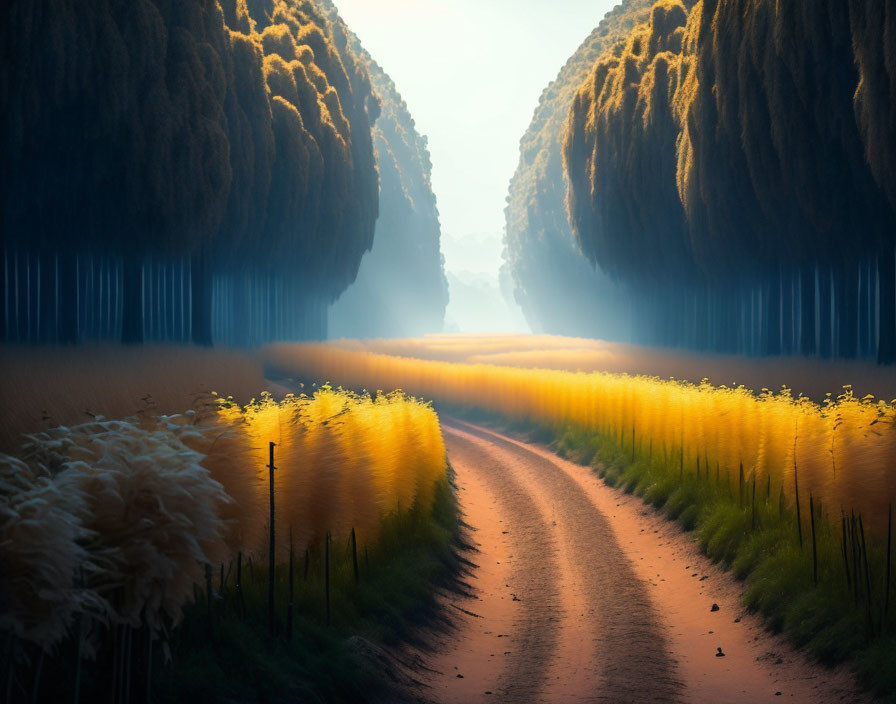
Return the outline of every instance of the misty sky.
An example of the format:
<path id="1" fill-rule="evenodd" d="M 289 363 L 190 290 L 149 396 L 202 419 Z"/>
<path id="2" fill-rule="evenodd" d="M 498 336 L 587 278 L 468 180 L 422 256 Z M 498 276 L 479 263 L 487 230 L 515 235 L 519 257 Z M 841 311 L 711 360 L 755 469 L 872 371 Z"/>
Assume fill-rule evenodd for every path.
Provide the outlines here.
<path id="1" fill-rule="evenodd" d="M 433 163 L 433 185 L 437 197 L 443 232 L 459 237 L 472 233 L 486 233 L 499 238 L 504 224 L 503 212 L 508 184 L 517 164 L 519 139 L 528 126 L 540 94 L 577 47 L 618 0 L 359 0 L 335 0 L 341 15 L 374 58 L 392 78 L 406 102 L 420 132 L 428 137 Z M 445 262 L 450 270 L 481 270 L 481 264 L 451 258 Z"/>

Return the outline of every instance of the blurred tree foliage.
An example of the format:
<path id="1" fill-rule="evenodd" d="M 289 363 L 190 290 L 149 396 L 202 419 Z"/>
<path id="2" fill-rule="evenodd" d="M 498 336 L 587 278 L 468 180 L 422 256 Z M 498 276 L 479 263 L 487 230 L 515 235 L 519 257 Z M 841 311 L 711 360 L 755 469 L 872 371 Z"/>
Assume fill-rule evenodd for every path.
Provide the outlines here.
<path id="1" fill-rule="evenodd" d="M 356 280 L 329 310 L 329 331 L 333 337 L 411 337 L 441 330 L 448 298 L 448 289 L 440 247 L 441 234 L 438 209 L 431 182 L 432 165 L 425 136 L 420 135 L 406 104 L 391 79 L 365 50 L 356 36 L 349 32 L 349 44 L 353 53 L 364 63 L 373 87 L 381 100 L 381 112 L 373 127 L 374 144 L 380 176 L 379 218 L 377 222 L 373 248 L 364 256 Z M 328 0 L 320 0 L 321 6 L 330 7 L 331 17 L 335 11 Z"/>
<path id="2" fill-rule="evenodd" d="M 505 213 L 505 258 L 514 282 L 514 294 L 533 331 L 624 339 L 629 337 L 629 301 L 623 290 L 599 268 L 595 269 L 582 257 L 571 230 L 566 210 L 566 179 L 563 168 L 562 149 L 566 120 L 575 93 L 602 55 L 624 41 L 628 33 L 647 19 L 652 0 L 625 0 L 606 15 L 562 68 L 557 77 L 543 92 L 530 125 L 520 142 L 520 161 L 510 184 Z"/>

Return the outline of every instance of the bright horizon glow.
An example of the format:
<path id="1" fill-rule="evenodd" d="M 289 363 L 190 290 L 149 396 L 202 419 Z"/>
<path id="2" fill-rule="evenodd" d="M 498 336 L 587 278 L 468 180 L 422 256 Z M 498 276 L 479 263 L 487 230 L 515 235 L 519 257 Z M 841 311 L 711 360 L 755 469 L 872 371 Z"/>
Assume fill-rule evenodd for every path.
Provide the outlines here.
<path id="1" fill-rule="evenodd" d="M 540 96 L 564 64 L 618 0 L 525 0 L 519 3 L 508 0 L 456 0 L 447 3 L 430 0 L 336 0 L 339 13 L 377 63 L 391 76 L 414 118 L 419 132 L 428 137 L 433 166 L 433 186 L 438 202 L 442 231 L 458 239 L 479 232 L 500 240 L 504 225 L 504 209 L 508 186 L 519 159 L 519 141 L 528 126 Z M 475 271 L 483 269 L 472 247 L 468 256 L 445 258 L 448 271 Z"/>

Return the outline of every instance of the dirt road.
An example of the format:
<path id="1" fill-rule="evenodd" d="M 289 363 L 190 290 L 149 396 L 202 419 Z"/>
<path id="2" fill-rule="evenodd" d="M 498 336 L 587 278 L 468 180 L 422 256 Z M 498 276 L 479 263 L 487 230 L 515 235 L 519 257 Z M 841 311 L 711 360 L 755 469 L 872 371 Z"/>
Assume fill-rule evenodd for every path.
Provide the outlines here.
<path id="1" fill-rule="evenodd" d="M 429 658 L 428 695 L 442 702 L 662 702 L 863 701 L 846 671 L 832 672 L 809 664 L 780 639 L 771 637 L 739 604 L 740 586 L 698 554 L 692 538 L 648 509 L 640 501 L 605 486 L 586 468 L 560 459 L 546 450 L 455 419 L 443 419 L 443 432 L 456 475 L 463 510 L 479 552 L 472 557 L 477 566 L 470 580 L 475 597 L 448 596 L 448 609 L 456 614 L 456 627 Z"/>

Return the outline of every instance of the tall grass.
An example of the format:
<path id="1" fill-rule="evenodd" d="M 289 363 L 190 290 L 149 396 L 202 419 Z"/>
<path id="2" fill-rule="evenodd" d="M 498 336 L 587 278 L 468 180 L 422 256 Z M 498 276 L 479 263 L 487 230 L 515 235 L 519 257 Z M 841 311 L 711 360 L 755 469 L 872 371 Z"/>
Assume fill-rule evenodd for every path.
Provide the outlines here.
<path id="1" fill-rule="evenodd" d="M 829 396 L 821 404 L 791 394 L 789 390 L 753 392 L 741 386 L 733 388 L 613 373 L 577 373 L 546 369 L 528 369 L 392 357 L 324 345 L 275 345 L 267 349 L 267 363 L 291 374 L 333 378 L 350 387 L 377 386 L 403 389 L 440 402 L 477 407 L 560 429 L 572 425 L 615 440 L 637 454 L 676 459 L 682 467 L 695 468 L 698 458 L 713 471 L 718 466 L 721 478 L 735 483 L 742 465 L 747 481 L 774 485 L 793 503 L 798 494 L 807 502 L 809 494 L 830 511 L 853 510 L 862 514 L 874 533 L 883 531 L 888 505 L 896 493 L 896 405 L 869 397 L 857 398 L 848 388 L 836 398 Z"/>
<path id="2" fill-rule="evenodd" d="M 882 696 L 896 697 L 896 617 L 888 604 L 893 599 L 891 505 L 896 497 L 896 437 L 894 404 L 855 397 L 849 390 L 820 404 L 794 397 L 785 389 L 779 394 L 622 375 L 511 368 L 410 359 L 311 345 L 269 349 L 270 363 L 295 373 L 302 369 L 350 384 L 398 385 L 446 404 L 456 412 L 471 412 L 477 419 L 501 419 L 581 463 L 592 463 L 607 483 L 638 495 L 697 534 L 702 550 L 746 581 L 745 605 L 766 615 L 772 628 L 786 630 L 795 642 L 826 663 L 853 659 L 865 683 Z"/>
<path id="3" fill-rule="evenodd" d="M 360 542 L 374 543 L 385 516 L 419 506 L 425 513 L 431 505 L 434 485 L 445 476 L 445 449 L 435 411 L 429 405 L 398 392 L 379 395 L 357 394 L 325 385 L 311 395 L 288 395 L 278 404 L 268 393 L 242 407 L 229 400 L 220 401 L 216 421 L 223 429 L 237 428 L 238 433 L 227 432 L 205 447 L 207 468 L 237 501 L 241 549 L 259 552 L 266 550 L 268 493 L 267 475 L 261 475 L 268 462 L 268 442 L 276 443 L 275 493 L 277 498 L 277 545 L 283 560 L 291 537 L 297 551 L 329 532 L 339 540 L 349 535 L 353 527 Z"/>
<path id="4" fill-rule="evenodd" d="M 890 399 L 896 397 L 896 372 L 890 367 L 859 360 L 831 360 L 797 356 L 773 357 L 751 357 L 729 354 L 712 354 L 591 339 L 548 335 L 492 334 L 439 334 L 405 339 L 338 340 L 329 344 L 345 348 L 389 355 L 454 362 L 571 371 L 600 371 L 681 379 L 698 383 L 706 377 L 715 385 L 739 383 L 753 389 L 780 389 L 784 385 L 814 400 L 823 401 L 826 391 L 839 391 L 844 383 L 850 383 L 859 397 L 870 392 L 881 398 Z"/>
<path id="5" fill-rule="evenodd" d="M 895 590 L 887 567 L 892 559 L 888 520 L 881 535 L 868 534 L 862 515 L 819 505 L 811 493 L 801 503 L 801 510 L 785 498 L 784 487 L 739 474 L 727 476 L 704 464 L 681 467 L 679 457 L 656 453 L 651 457 L 638 452 L 633 459 L 630 447 L 620 444 L 618 439 L 573 426 L 559 429 L 525 423 L 517 429 L 540 432 L 563 455 L 584 463 L 591 463 L 607 484 L 637 495 L 681 524 L 685 530 L 693 530 L 703 552 L 745 581 L 744 605 L 763 614 L 773 629 L 787 631 L 795 643 L 826 664 L 853 659 L 865 684 L 882 696 L 896 697 L 896 619 L 887 604 Z"/>
<path id="6" fill-rule="evenodd" d="M 101 419 L 29 435 L 16 457 L 0 454 L 0 605 L 0 632 L 5 637 L 1 673 L 9 695 L 39 692 L 44 658 L 74 648 L 78 664 L 88 655 L 108 664 L 119 687 L 130 681 L 134 633 L 144 642 L 167 641 L 200 590 L 211 614 L 214 577 L 236 561 L 245 572 L 238 598 L 245 604 L 266 575 L 268 510 L 267 453 L 271 441 L 277 448 L 275 478 L 278 573 L 296 555 L 312 554 L 326 534 L 341 546 L 350 540 L 367 555 L 380 560 L 379 544 L 392 520 L 432 520 L 437 492 L 447 487 L 444 447 L 435 411 L 428 405 L 397 392 L 372 396 L 323 387 L 311 395 L 289 396 L 277 404 L 268 393 L 242 407 L 231 400 L 206 396 L 187 413 L 108 421 Z"/>

